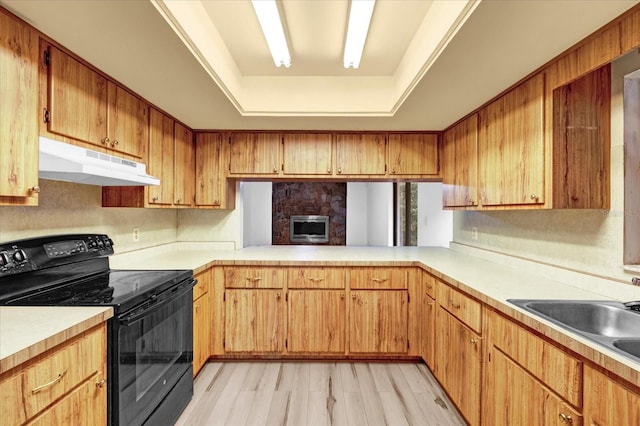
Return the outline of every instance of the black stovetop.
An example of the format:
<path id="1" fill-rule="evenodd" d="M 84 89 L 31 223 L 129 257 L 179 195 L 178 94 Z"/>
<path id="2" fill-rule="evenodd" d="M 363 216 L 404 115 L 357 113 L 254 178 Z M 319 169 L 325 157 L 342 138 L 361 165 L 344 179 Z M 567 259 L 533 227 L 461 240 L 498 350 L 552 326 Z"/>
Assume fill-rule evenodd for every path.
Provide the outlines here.
<path id="1" fill-rule="evenodd" d="M 91 249 L 91 244 L 97 239 L 109 240 L 107 236 L 94 236 L 86 239 L 82 234 L 72 236 L 59 236 L 0 244 L 0 255 L 4 254 L 5 266 L 4 270 L 0 270 L 0 306 L 49 306 L 53 305 L 68 306 L 112 306 L 116 314 L 125 312 L 178 283 L 192 277 L 192 270 L 110 270 L 107 255 L 113 254 L 110 242 L 108 249 Z M 81 252 L 58 254 L 60 250 L 53 252 L 49 247 L 63 247 L 68 251 L 70 240 L 84 248 Z M 18 252 L 22 254 L 17 262 L 12 256 Z M 47 248 L 51 254 L 46 253 Z"/>

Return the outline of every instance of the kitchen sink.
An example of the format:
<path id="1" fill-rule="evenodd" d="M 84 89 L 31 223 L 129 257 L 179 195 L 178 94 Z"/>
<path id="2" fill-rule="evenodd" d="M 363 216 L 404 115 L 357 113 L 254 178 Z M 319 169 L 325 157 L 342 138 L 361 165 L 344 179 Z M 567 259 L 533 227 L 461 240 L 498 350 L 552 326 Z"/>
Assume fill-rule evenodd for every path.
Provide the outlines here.
<path id="1" fill-rule="evenodd" d="M 508 299 L 509 302 L 557 325 L 565 329 L 587 338 L 635 361 L 640 363 L 640 313 L 629 308 L 622 303 L 610 301 L 568 300 L 544 300 Z"/>

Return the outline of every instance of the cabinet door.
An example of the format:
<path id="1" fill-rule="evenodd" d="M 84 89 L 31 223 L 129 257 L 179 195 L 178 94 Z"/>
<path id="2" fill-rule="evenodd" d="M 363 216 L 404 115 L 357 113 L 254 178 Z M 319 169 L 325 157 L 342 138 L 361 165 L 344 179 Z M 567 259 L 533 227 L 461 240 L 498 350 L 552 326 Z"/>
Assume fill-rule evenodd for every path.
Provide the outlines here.
<path id="1" fill-rule="evenodd" d="M 193 139 L 193 132 L 179 123 L 175 123 L 174 132 L 175 153 L 174 164 L 174 205 L 189 206 L 194 205 L 195 195 L 195 149 Z"/>
<path id="2" fill-rule="evenodd" d="M 443 138 L 442 161 L 443 195 L 443 207 L 463 207 L 474 206 L 478 205 L 477 190 L 477 174 L 478 124 L 478 115 L 474 114 L 444 133 Z"/>
<path id="3" fill-rule="evenodd" d="M 385 134 L 379 133 L 355 133 L 351 134 L 337 134 L 336 139 L 337 174 L 346 175 L 384 175 L 386 172 L 386 149 Z"/>
<path id="4" fill-rule="evenodd" d="M 283 135 L 283 174 L 288 175 L 332 175 L 332 134 L 328 133 L 287 133 Z"/>
<path id="5" fill-rule="evenodd" d="M 437 134 L 416 133 L 404 134 L 388 134 L 389 152 L 389 174 L 396 175 L 437 176 L 439 173 L 438 138 Z"/>
<path id="6" fill-rule="evenodd" d="M 209 346 L 211 327 L 210 302 L 209 295 L 205 294 L 193 302 L 193 370 L 194 378 L 204 365 L 209 357 Z"/>
<path id="7" fill-rule="evenodd" d="M 492 419 L 492 424 L 499 425 L 518 425 L 522 424 L 553 425 L 571 424 L 577 426 L 582 425 L 582 417 L 567 404 L 536 380 L 520 366 L 499 350 L 495 349 L 489 352 L 489 359 L 487 365 L 487 391 L 484 397 L 483 418 Z"/>
<path id="8" fill-rule="evenodd" d="M 311 352 L 316 353 L 345 353 L 346 313 L 345 290 L 291 290 L 288 295 L 289 303 L 288 326 L 288 352 L 293 353 Z"/>
<path id="9" fill-rule="evenodd" d="M 60 135 L 99 146 L 111 148 L 107 130 L 107 83 L 106 79 L 78 61 L 53 46 L 49 46 L 48 85 L 48 110 L 50 114 L 48 124 L 48 131 Z"/>
<path id="10" fill-rule="evenodd" d="M 436 344 L 435 340 L 436 307 L 436 303 L 434 299 L 430 297 L 426 290 L 423 290 L 421 294 L 421 312 L 422 316 L 421 320 L 420 331 L 421 347 L 420 354 L 427 365 L 432 371 L 435 369 L 435 352 Z"/>
<path id="11" fill-rule="evenodd" d="M 436 376 L 460 411 L 469 423 L 475 425 L 480 423 L 481 381 L 481 362 L 482 358 L 481 339 L 476 334 L 466 327 L 444 309 L 440 308 L 437 311 L 437 332 L 436 341 L 440 342 L 436 356 Z"/>
<path id="12" fill-rule="evenodd" d="M 148 186 L 148 204 L 171 205 L 173 201 L 174 175 L 174 160 L 173 156 L 174 142 L 174 121 L 169 117 L 165 115 L 153 108 L 150 109 L 150 130 L 148 164 L 148 173 L 160 179 L 160 186 Z"/>
<path id="13" fill-rule="evenodd" d="M 587 424 L 595 426 L 616 425 L 636 425 L 640 424 L 640 388 L 632 389 L 616 382 L 598 371 L 589 366 L 585 366 L 584 373 L 584 414 Z"/>
<path id="14" fill-rule="evenodd" d="M 38 167 L 37 163 L 38 153 L 38 42 L 37 33 L 29 27 L 0 11 L 0 168 L 0 205 L 37 205 Z"/>
<path id="15" fill-rule="evenodd" d="M 229 173 L 232 175 L 236 174 L 249 175 L 262 175 L 266 174 L 271 175 L 278 175 L 281 167 L 280 153 L 281 147 L 281 137 L 279 133 L 235 133 L 231 135 L 230 144 L 230 158 Z"/>
<path id="16" fill-rule="evenodd" d="M 480 111 L 479 120 L 479 170 L 482 204 L 487 206 L 544 204 L 544 142 L 543 121 L 544 99 L 544 76 L 541 72 Z"/>
<path id="17" fill-rule="evenodd" d="M 146 155 L 149 137 L 149 106 L 143 101 L 119 86 L 108 81 L 108 135 L 110 139 L 110 146 L 116 151 L 138 157 L 146 160 Z"/>
<path id="18" fill-rule="evenodd" d="M 283 302 L 284 298 L 281 290 L 234 290 L 226 290 L 225 301 L 225 349 L 226 353 L 239 352 L 262 353 L 281 353 L 284 348 L 284 315 L 286 306 Z"/>
<path id="19" fill-rule="evenodd" d="M 388 290 L 364 290 L 351 292 L 349 330 L 349 353 L 376 353 L 381 354 L 408 353 L 408 293 L 405 289 L 400 291 Z"/>
<path id="20" fill-rule="evenodd" d="M 233 208 L 228 191 L 229 189 L 227 183 L 224 156 L 224 146 L 221 133 L 198 133 L 196 136 L 195 155 L 196 167 L 196 186 L 195 203 L 198 207 L 229 208 Z"/>

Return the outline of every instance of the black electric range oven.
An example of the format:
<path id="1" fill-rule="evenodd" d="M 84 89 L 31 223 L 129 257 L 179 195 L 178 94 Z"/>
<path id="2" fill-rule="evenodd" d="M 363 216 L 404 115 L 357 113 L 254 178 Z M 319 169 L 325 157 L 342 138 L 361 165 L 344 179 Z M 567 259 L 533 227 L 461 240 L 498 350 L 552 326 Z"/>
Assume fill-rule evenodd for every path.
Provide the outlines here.
<path id="1" fill-rule="evenodd" d="M 113 308 L 115 314 L 107 323 L 107 351 L 108 425 L 169 425 L 174 423 L 193 395 L 193 340 L 192 293 L 195 281 L 191 270 L 110 270 L 108 256 L 114 253 L 112 240 L 106 235 L 84 234 L 80 235 L 60 235 L 0 243 L 0 306 L 108 306 Z"/>

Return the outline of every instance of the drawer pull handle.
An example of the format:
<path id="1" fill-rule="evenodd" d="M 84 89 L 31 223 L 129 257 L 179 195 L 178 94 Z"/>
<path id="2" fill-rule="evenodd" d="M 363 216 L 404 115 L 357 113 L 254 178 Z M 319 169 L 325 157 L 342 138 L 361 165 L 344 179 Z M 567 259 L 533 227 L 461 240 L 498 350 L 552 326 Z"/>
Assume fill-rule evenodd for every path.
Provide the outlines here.
<path id="1" fill-rule="evenodd" d="M 561 422 L 567 424 L 572 424 L 573 422 L 573 420 L 571 416 L 563 413 L 559 413 L 559 417 Z"/>
<path id="2" fill-rule="evenodd" d="M 324 278 L 320 277 L 322 278 L 309 278 L 310 281 L 315 282 L 319 282 L 324 280 Z"/>
<path id="3" fill-rule="evenodd" d="M 105 379 L 101 379 L 100 381 L 96 382 L 96 387 L 101 388 L 103 388 L 104 387 L 106 383 Z"/>
<path id="4" fill-rule="evenodd" d="M 429 306 L 433 306 L 434 304 L 434 302 L 427 302 L 428 307 Z"/>
<path id="5" fill-rule="evenodd" d="M 250 281 L 259 281 L 263 278 L 259 277 L 249 278 L 248 276 L 247 280 Z"/>
<path id="6" fill-rule="evenodd" d="M 32 193 L 40 193 L 41 189 L 38 185 L 36 185 L 29 188 L 28 191 Z"/>
<path id="7" fill-rule="evenodd" d="M 389 279 L 385 278 L 372 278 L 372 281 L 379 283 L 385 282 Z"/>
<path id="8" fill-rule="evenodd" d="M 67 370 L 65 370 L 61 373 L 59 373 L 57 377 L 53 380 L 47 383 L 37 387 L 32 390 L 32 394 L 35 394 L 52 386 L 61 381 L 67 373 Z"/>
<path id="9" fill-rule="evenodd" d="M 460 309 L 461 305 L 459 304 L 454 303 L 454 301 L 452 300 L 450 300 L 449 303 L 452 307 L 456 309 Z"/>

